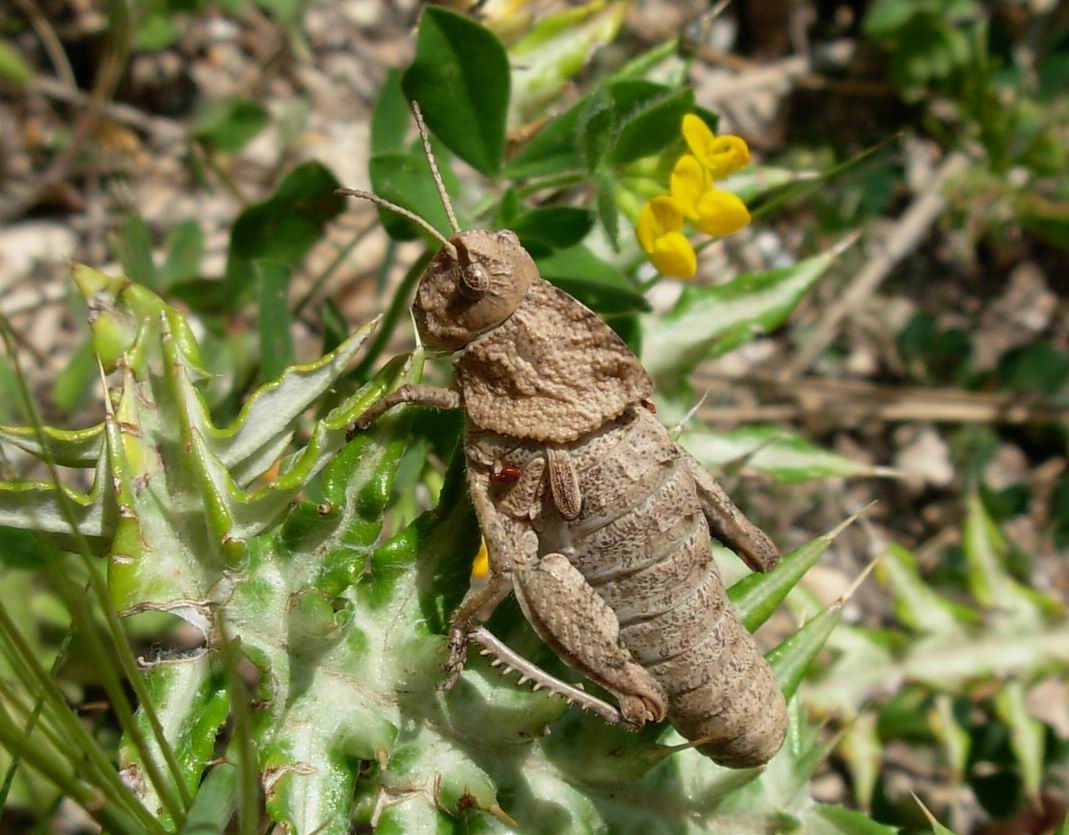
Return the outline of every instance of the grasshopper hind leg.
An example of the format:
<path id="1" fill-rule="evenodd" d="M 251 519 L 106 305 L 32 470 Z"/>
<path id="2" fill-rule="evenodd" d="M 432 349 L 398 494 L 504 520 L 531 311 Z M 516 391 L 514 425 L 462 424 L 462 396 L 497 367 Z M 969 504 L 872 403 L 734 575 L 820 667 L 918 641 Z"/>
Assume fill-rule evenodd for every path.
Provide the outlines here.
<path id="1" fill-rule="evenodd" d="M 635 661 L 620 639 L 620 627 L 616 614 L 587 582 L 581 573 L 562 554 L 550 553 L 534 564 L 517 569 L 514 576 L 514 592 L 528 621 L 541 638 L 557 652 L 569 665 L 614 694 L 619 702 L 621 715 L 628 724 L 639 726 L 649 721 L 658 722 L 665 718 L 668 702 L 667 695 L 659 683 Z"/>

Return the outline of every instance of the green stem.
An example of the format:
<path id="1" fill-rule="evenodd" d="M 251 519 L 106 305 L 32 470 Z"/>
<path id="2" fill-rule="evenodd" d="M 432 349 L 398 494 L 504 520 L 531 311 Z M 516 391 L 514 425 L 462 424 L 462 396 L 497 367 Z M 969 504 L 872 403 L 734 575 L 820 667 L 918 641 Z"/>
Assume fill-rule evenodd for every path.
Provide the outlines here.
<path id="1" fill-rule="evenodd" d="M 375 290 L 377 296 L 381 296 L 387 285 L 389 274 L 396 260 L 396 256 L 398 244 L 393 238 L 388 238 L 386 249 L 376 272 Z"/>
<path id="2" fill-rule="evenodd" d="M 403 313 L 408 307 L 408 298 L 431 259 L 431 253 L 428 251 L 415 261 L 409 269 L 397 290 L 372 342 L 363 358 L 351 374 L 358 379 L 366 379 L 376 361 L 390 340 L 397 323 Z"/>
<path id="3" fill-rule="evenodd" d="M 257 761 L 252 739 L 251 721 L 246 690 L 238 672 L 238 656 L 226 631 L 224 613 L 219 609 L 216 620 L 221 651 L 227 676 L 227 688 L 230 694 L 231 707 L 234 718 L 234 738 L 238 748 L 239 793 L 238 816 L 240 835 L 257 835 L 259 819 L 259 798 Z"/>
<path id="4" fill-rule="evenodd" d="M 629 61 L 608 77 L 604 83 L 609 83 L 624 79 L 644 76 L 655 66 L 678 52 L 680 45 L 679 37 L 671 37 L 657 44 Z"/>
<path id="5" fill-rule="evenodd" d="M 148 740 L 138 724 L 136 716 L 108 653 L 95 626 L 91 601 L 69 579 L 63 571 L 50 563 L 47 567 L 50 579 L 60 592 L 86 642 L 88 653 L 95 668 L 100 671 L 101 683 L 108 695 L 111 706 L 120 725 L 142 756 L 142 765 L 166 810 L 177 825 L 181 824 L 189 804 L 175 794 L 174 788 L 186 789 L 185 796 L 189 796 L 172 751 L 163 734 L 139 670 L 133 665 L 133 673 L 124 670 L 136 693 L 139 689 L 133 678 L 141 679 L 141 688 L 144 692 L 138 696 L 146 717 L 151 723 L 154 716 L 159 729 L 157 740 L 163 739 L 163 743 L 158 745 L 172 770 L 173 785 L 165 777 L 149 747 Z M 130 651 L 125 634 L 116 623 L 119 639 L 112 638 L 123 668 L 122 647 Z M 90 573 L 90 583 L 97 589 L 104 589 L 95 564 L 88 560 L 87 569 Z M 96 603 L 114 615 L 114 611 L 106 597 L 101 601 L 98 593 Z"/>
<path id="6" fill-rule="evenodd" d="M 66 602 L 87 640 L 88 647 L 97 663 L 117 717 L 139 751 L 143 754 L 146 771 L 165 806 L 178 826 L 193 800 L 171 747 L 167 740 L 128 640 L 109 598 L 106 586 L 101 579 L 87 541 L 79 529 L 69 497 L 62 488 L 57 468 L 44 434 L 40 415 L 15 353 L 11 327 L 5 316 L 0 316 L 0 333 L 14 369 L 19 392 L 31 421 L 51 479 L 56 488 L 57 502 L 71 532 L 88 576 L 90 590 L 105 619 L 112 642 L 123 670 L 141 705 L 178 790 L 178 801 L 148 751 L 144 736 L 137 725 L 125 693 L 97 633 L 86 596 L 81 590 L 70 591 L 71 583 L 64 573 L 49 564 L 49 573 L 67 593 Z"/>
<path id="7" fill-rule="evenodd" d="M 585 182 L 588 178 L 587 173 L 574 171 L 556 174 L 537 179 L 515 189 L 517 197 L 522 198 L 543 190 L 560 188 Z M 500 195 L 492 194 L 478 203 L 472 210 L 472 216 L 478 218 L 483 217 L 495 207 L 500 199 Z"/>
<path id="8" fill-rule="evenodd" d="M 12 665 L 25 683 L 34 681 L 40 689 L 40 695 L 48 702 L 55 720 L 62 728 L 68 739 L 89 761 L 94 771 L 118 798 L 126 798 L 130 805 L 143 811 L 146 824 L 163 830 L 122 782 L 105 753 L 85 729 L 77 716 L 70 708 L 55 682 L 46 672 L 8 614 L 6 607 L 0 601 L 0 633 L 5 637 L 7 646 L 14 650 L 10 657 L 20 663 Z M 27 745 L 37 745 L 27 733 L 20 731 L 27 741 Z M 25 746 L 9 749 L 25 753 Z"/>
<path id="9" fill-rule="evenodd" d="M 16 751 L 11 753 L 11 760 L 5 775 L 3 783 L 0 787 L 0 809 L 6 808 L 7 799 L 20 764 L 20 753 Z M 74 630 L 72 625 L 65 633 L 55 658 L 49 670 L 49 678 L 54 680 L 59 669 L 64 662 L 73 638 Z M 36 698 L 24 730 L 27 736 L 32 736 L 42 711 L 44 700 L 43 693 L 39 692 Z"/>
<path id="10" fill-rule="evenodd" d="M 9 751 L 18 750 L 27 763 L 78 804 L 101 825 L 102 829 L 112 835 L 143 835 L 147 832 L 165 833 L 154 819 L 148 818 L 146 822 L 139 822 L 124 811 L 121 805 L 106 802 L 89 787 L 77 780 L 60 767 L 57 761 L 31 738 L 17 727 L 4 711 L 0 709 L 0 743 Z"/>
<path id="11" fill-rule="evenodd" d="M 900 138 L 901 134 L 895 134 L 829 169 L 814 179 L 806 181 L 795 188 L 788 188 L 781 194 L 768 200 L 756 208 L 751 214 L 751 224 L 765 217 L 787 202 L 807 196 L 832 179 L 855 168 L 875 154 Z"/>
<path id="12" fill-rule="evenodd" d="M 516 189 L 517 196 L 521 198 L 528 196 L 542 190 L 560 188 L 584 182 L 589 178 L 585 172 L 565 172 L 559 174 L 548 176 L 528 183 Z"/>
<path id="13" fill-rule="evenodd" d="M 312 282 L 308 289 L 293 307 L 292 317 L 295 321 L 322 287 L 332 276 L 356 246 L 360 243 L 378 226 L 374 223 L 354 233 L 353 237 L 340 249 L 335 257 L 331 262 Z"/>
<path id="14" fill-rule="evenodd" d="M 33 707 L 25 700 L 24 696 L 0 676 L 0 694 L 6 703 L 5 707 L 10 707 L 12 711 L 28 719 L 39 718 L 41 711 L 37 710 L 37 715 L 35 718 L 35 711 L 38 705 L 43 703 L 39 700 Z M 56 750 L 55 756 L 63 757 L 59 752 L 70 749 L 69 741 L 64 739 L 61 732 L 47 721 L 39 721 L 36 727 L 39 729 L 41 737 Z M 24 728 L 23 732 L 30 738 L 31 734 Z M 13 757 L 20 753 L 15 751 Z"/>

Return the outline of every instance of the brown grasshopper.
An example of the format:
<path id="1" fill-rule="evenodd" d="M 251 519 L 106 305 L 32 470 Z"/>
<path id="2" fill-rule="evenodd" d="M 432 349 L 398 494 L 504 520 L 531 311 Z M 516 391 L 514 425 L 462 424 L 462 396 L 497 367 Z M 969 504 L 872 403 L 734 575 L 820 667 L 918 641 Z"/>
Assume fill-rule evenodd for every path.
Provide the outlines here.
<path id="1" fill-rule="evenodd" d="M 468 642 L 476 641 L 493 660 L 611 720 L 631 727 L 666 719 L 699 750 L 725 766 L 748 767 L 766 763 L 783 743 L 787 708 L 771 672 L 728 600 L 710 548 L 710 534 L 737 552 L 752 570 L 767 571 L 779 558 L 772 541 L 750 522 L 698 462 L 673 440 L 651 412 L 652 380 L 626 344 L 585 305 L 541 278 L 533 260 L 511 230 L 461 230 L 436 166 L 418 104 L 411 104 L 428 161 L 454 234 L 447 239 L 425 220 L 368 192 L 343 188 L 340 193 L 368 199 L 417 222 L 443 244 L 421 277 L 412 310 L 423 346 L 449 355 L 455 373 L 451 388 L 406 384 L 369 408 L 350 428 L 350 438 L 397 403 L 465 410 L 467 421 L 464 443 L 469 491 L 488 548 L 490 573 L 486 586 L 471 589 L 452 616 L 444 687 L 452 686 L 464 666 Z M 556 678 L 515 654 L 479 624 L 512 591 L 532 628 L 568 664 L 616 696 L 618 708 Z"/>

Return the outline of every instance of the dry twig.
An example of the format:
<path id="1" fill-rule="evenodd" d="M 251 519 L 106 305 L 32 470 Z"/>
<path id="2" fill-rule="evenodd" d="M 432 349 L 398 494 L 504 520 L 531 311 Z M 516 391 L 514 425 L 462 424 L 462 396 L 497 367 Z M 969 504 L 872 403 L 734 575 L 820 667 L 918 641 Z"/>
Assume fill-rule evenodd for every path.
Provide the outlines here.
<path id="1" fill-rule="evenodd" d="M 948 182 L 959 176 L 967 169 L 969 160 L 961 151 L 954 151 L 946 157 L 933 179 L 929 188 L 917 197 L 895 225 L 885 244 L 879 247 L 839 299 L 825 310 L 809 339 L 783 367 L 780 376 L 785 379 L 795 376 L 809 368 L 837 336 L 840 325 L 845 317 L 862 306 L 897 265 L 904 258 L 919 245 L 944 209 L 945 201 L 942 192 Z"/>
<path id="2" fill-rule="evenodd" d="M 864 420 L 891 422 L 925 421 L 955 423 L 1034 424 L 1060 424 L 1069 422 L 1069 407 L 1061 406 L 1042 398 L 1030 398 L 1017 392 L 972 392 L 956 389 L 887 386 L 855 380 L 809 377 L 789 381 L 770 376 L 749 375 L 745 378 L 730 377 L 705 371 L 697 374 L 694 381 L 696 388 L 741 387 L 754 388 L 782 401 L 777 403 L 748 406 L 703 406 L 697 414 L 704 420 L 721 422 L 770 421 L 795 421 L 807 418 L 834 419 L 837 423 L 852 424 Z"/>

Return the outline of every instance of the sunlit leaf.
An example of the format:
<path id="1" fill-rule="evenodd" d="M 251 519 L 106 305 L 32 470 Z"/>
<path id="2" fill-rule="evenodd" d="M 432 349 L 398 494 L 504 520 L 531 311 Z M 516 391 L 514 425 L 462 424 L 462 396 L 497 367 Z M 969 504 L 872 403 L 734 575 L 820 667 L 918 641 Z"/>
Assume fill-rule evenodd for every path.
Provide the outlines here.
<path id="1" fill-rule="evenodd" d="M 439 7 L 425 7 L 421 15 L 415 57 L 403 76 L 402 86 L 406 95 L 420 104 L 429 127 L 453 152 L 484 174 L 495 175 L 502 165 L 505 145 L 505 127 L 510 85 L 508 60 L 504 48 L 493 33 L 468 18 Z"/>
<path id="2" fill-rule="evenodd" d="M 686 287 L 675 307 L 666 314 L 644 316 L 642 320 L 642 360 L 646 368 L 657 380 L 672 383 L 703 359 L 727 352 L 759 334 L 768 332 L 783 323 L 806 292 L 833 264 L 839 252 L 838 248 L 800 262 L 794 266 L 740 276 L 723 285 L 700 287 Z"/>
<path id="3" fill-rule="evenodd" d="M 706 467 L 715 470 L 741 463 L 745 469 L 766 473 L 784 483 L 794 483 L 818 478 L 835 477 L 879 476 L 894 474 L 887 468 L 869 465 L 821 448 L 789 430 L 771 426 L 749 426 L 720 432 L 703 427 L 687 427 L 679 436 L 679 442 Z"/>

